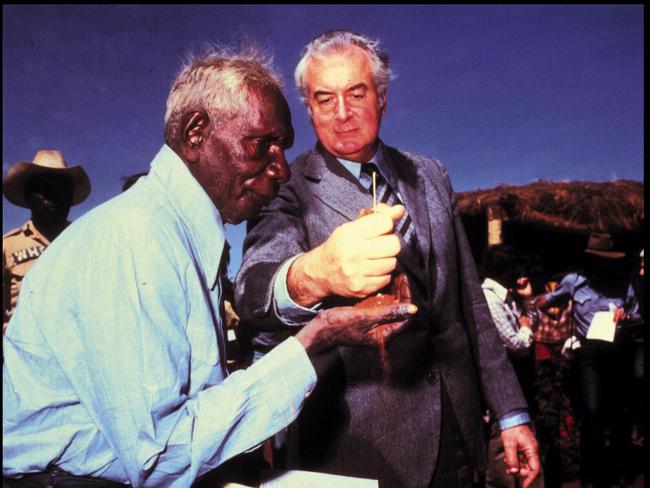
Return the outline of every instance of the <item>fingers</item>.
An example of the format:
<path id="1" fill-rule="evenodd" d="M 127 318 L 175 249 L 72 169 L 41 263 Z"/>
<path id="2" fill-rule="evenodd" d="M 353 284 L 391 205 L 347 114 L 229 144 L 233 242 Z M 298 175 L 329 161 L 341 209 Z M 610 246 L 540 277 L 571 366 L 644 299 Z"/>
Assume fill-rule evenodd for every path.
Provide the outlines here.
<path id="1" fill-rule="evenodd" d="M 521 467 L 520 475 L 522 479 L 522 488 L 527 488 L 532 485 L 535 480 L 540 472 L 540 468 L 538 463 L 534 469 L 532 465 L 534 460 L 528 460 L 528 467 Z"/>
<path id="2" fill-rule="evenodd" d="M 623 309 L 619 308 L 615 308 L 614 311 L 613 315 L 613 319 L 614 323 L 617 323 L 621 321 L 625 318 L 625 312 Z"/>
<path id="3" fill-rule="evenodd" d="M 401 219 L 405 212 L 405 207 L 400 204 L 392 206 L 387 205 L 383 203 L 379 203 L 375 209 L 376 213 L 386 215 L 390 217 L 393 221 L 395 223 Z"/>
<path id="4" fill-rule="evenodd" d="M 539 474 L 540 470 L 540 464 L 537 446 L 537 442 L 534 435 L 528 426 L 523 425 L 505 429 L 501 433 L 504 449 L 504 459 L 506 466 L 506 473 L 513 475 L 518 475 L 522 480 L 522 488 L 530 486 Z"/>
<path id="5" fill-rule="evenodd" d="M 387 276 L 390 281 L 390 275 L 394 270 L 397 264 L 397 258 L 386 258 L 384 259 L 374 259 L 367 262 L 364 270 L 364 274 L 369 277 L 382 277 Z"/>
<path id="6" fill-rule="evenodd" d="M 407 318 L 407 320 L 378 325 L 373 328 L 368 332 L 375 338 L 377 343 L 386 343 L 390 341 L 392 337 L 397 335 L 400 333 L 410 324 L 411 320 Z"/>
<path id="7" fill-rule="evenodd" d="M 390 274 L 379 274 L 376 276 L 369 276 L 365 274 L 347 282 L 339 287 L 339 293 L 343 296 L 358 298 L 364 298 L 373 293 L 383 288 L 390 283 Z"/>
<path id="8" fill-rule="evenodd" d="M 393 285 L 394 294 L 399 302 L 411 302 L 412 298 L 409 282 L 407 276 L 403 273 L 401 273 L 394 278 Z"/>
<path id="9" fill-rule="evenodd" d="M 504 440 L 504 459 L 506 466 L 506 473 L 513 475 L 519 473 L 519 462 L 517 454 L 516 445 L 511 443 L 507 445 Z"/>
<path id="10" fill-rule="evenodd" d="M 363 312 L 360 322 L 367 326 L 374 327 L 383 324 L 394 322 L 400 322 L 408 319 L 417 313 L 417 306 L 410 304 L 394 304 L 372 309 L 360 309 L 360 312 Z"/>
<path id="11" fill-rule="evenodd" d="M 340 227 L 344 227 L 347 234 L 357 239 L 366 239 L 392 233 L 394 228 L 394 222 L 390 215 L 377 213 L 373 213 L 360 218 L 351 222 L 344 224 Z"/>
<path id="12" fill-rule="evenodd" d="M 384 235 L 369 239 L 365 242 L 363 251 L 364 255 L 367 259 L 379 259 L 389 257 L 394 257 L 398 255 L 401 249 L 400 239 L 394 234 L 389 235 Z"/>

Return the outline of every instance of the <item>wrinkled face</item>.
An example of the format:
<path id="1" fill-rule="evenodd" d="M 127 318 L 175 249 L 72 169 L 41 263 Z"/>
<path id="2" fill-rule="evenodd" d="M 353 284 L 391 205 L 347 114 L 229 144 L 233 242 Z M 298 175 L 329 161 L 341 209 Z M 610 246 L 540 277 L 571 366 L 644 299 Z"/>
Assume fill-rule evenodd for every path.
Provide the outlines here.
<path id="1" fill-rule="evenodd" d="M 305 72 L 305 81 L 308 93 L 308 106 L 312 122 L 319 140 L 328 151 L 337 157 L 360 162 L 366 162 L 375 154 L 382 115 L 385 109 L 386 97 L 378 94 L 372 74 L 370 61 L 367 54 L 360 48 L 352 46 L 343 51 L 330 53 L 325 58 L 312 58 Z"/>
<path id="2" fill-rule="evenodd" d="M 289 180 L 290 172 L 283 152 L 293 144 L 293 132 L 289 107 L 282 94 L 274 90 L 258 90 L 251 93 L 248 109 L 232 121 L 225 123 L 223 127 L 212 129 L 203 146 L 199 163 L 192 171 L 194 175 L 219 210 L 224 222 L 235 224 L 254 216 L 277 195 L 280 185 Z"/>
<path id="3" fill-rule="evenodd" d="M 26 202 L 32 212 L 32 217 L 43 223 L 47 222 L 55 224 L 65 222 L 69 213 L 72 202 L 73 190 L 72 181 L 66 175 L 38 174 L 29 179 L 25 187 L 25 196 Z"/>

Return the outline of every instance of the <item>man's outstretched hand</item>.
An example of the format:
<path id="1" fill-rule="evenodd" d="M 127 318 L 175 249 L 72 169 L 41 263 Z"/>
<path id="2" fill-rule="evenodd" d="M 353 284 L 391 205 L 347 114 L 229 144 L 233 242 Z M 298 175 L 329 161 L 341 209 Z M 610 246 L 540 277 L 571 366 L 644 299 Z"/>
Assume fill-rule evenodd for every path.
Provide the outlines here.
<path id="1" fill-rule="evenodd" d="M 333 308 L 322 312 L 299 331 L 295 336 L 309 354 L 314 354 L 326 349 L 336 346 L 354 346 L 377 347 L 390 339 L 405 329 L 417 310 L 416 305 L 405 303 L 397 303 L 371 309 L 344 307 Z"/>

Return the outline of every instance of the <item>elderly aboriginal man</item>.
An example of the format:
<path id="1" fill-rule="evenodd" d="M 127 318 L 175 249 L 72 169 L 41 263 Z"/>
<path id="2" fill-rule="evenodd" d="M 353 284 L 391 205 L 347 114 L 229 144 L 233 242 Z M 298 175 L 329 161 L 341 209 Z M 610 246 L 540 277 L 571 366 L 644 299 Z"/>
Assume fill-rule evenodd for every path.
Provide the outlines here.
<path id="1" fill-rule="evenodd" d="M 293 140 L 290 112 L 277 78 L 257 54 L 214 54 L 192 61 L 178 76 L 169 94 L 165 124 L 166 143 L 152 161 L 149 174 L 130 189 L 85 215 L 66 230 L 34 266 L 23 285 L 23 294 L 4 340 L 3 395 L 3 477 L 8 486 L 21 482 L 53 486 L 68 482 L 101 486 L 129 483 L 133 486 L 190 486 L 197 478 L 231 457 L 257 445 L 290 423 L 297 415 L 318 379 L 311 357 L 334 345 L 374 346 L 379 338 L 367 332 L 381 323 L 388 338 L 402 329 L 417 307 L 403 303 L 374 311 L 330 310 L 318 316 L 297 334 L 249 369 L 227 375 L 221 302 L 220 267 L 225 239 L 224 223 L 237 223 L 254 215 L 275 196 L 290 174 L 283 153 Z"/>
<path id="2" fill-rule="evenodd" d="M 413 300 L 420 310 L 414 323 L 387 346 L 390 378 L 385 382 L 381 353 L 342 347 L 330 352 L 330 369 L 303 411 L 289 442 L 289 458 L 293 466 L 377 479 L 381 487 L 405 488 L 470 486 L 473 466 L 480 470 L 485 467 L 485 443 L 481 413 L 484 400 L 500 421 L 508 471 L 522 475 L 524 488 L 537 476 L 539 465 L 536 440 L 527 424 L 526 404 L 490 316 L 462 226 L 447 173 L 436 160 L 385 146 L 377 135 L 387 105 L 388 59 L 368 37 L 346 31 L 329 31 L 313 40 L 306 48 L 294 74 L 319 142 L 316 147 L 299 156 L 291 166 L 293 175 L 278 197 L 249 223 L 242 267 L 237 277 L 235 303 L 241 318 L 263 328 L 298 327 L 325 307 L 352 302 L 382 289 L 397 271 L 405 273 L 410 283 Z M 375 163 L 376 187 L 392 205 L 378 206 L 378 214 L 394 220 L 395 226 L 369 225 L 368 217 L 356 218 L 362 208 L 371 206 L 370 178 L 363 169 Z M 312 401 L 324 395 L 328 402 Z M 525 461 L 518 462 L 518 451 Z"/>

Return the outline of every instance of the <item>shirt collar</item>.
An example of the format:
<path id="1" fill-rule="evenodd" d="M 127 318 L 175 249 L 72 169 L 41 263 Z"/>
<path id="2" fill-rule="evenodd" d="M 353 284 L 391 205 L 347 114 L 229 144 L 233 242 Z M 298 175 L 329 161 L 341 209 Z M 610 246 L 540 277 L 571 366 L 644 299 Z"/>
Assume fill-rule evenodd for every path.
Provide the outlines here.
<path id="1" fill-rule="evenodd" d="M 383 144 L 378 140 L 378 147 L 376 152 L 368 162 L 376 165 L 383 178 L 390 182 L 389 173 L 390 175 L 383 153 Z M 361 171 L 361 163 L 340 158 L 336 158 L 357 180 L 361 180 L 362 176 Z"/>
<path id="2" fill-rule="evenodd" d="M 492 290 L 502 301 L 506 301 L 507 296 L 508 292 L 507 288 L 503 287 L 501 284 L 490 278 L 485 278 L 483 283 L 483 287 Z"/>
<path id="3" fill-rule="evenodd" d="M 218 277 L 219 267 L 225 244 L 225 228 L 218 210 L 201 186 L 178 155 L 168 145 L 163 145 L 151 164 L 151 170 L 146 179 L 150 177 L 161 186 L 162 191 L 167 197 L 187 227 L 193 249 L 197 254 L 208 284 L 212 289 Z"/>

